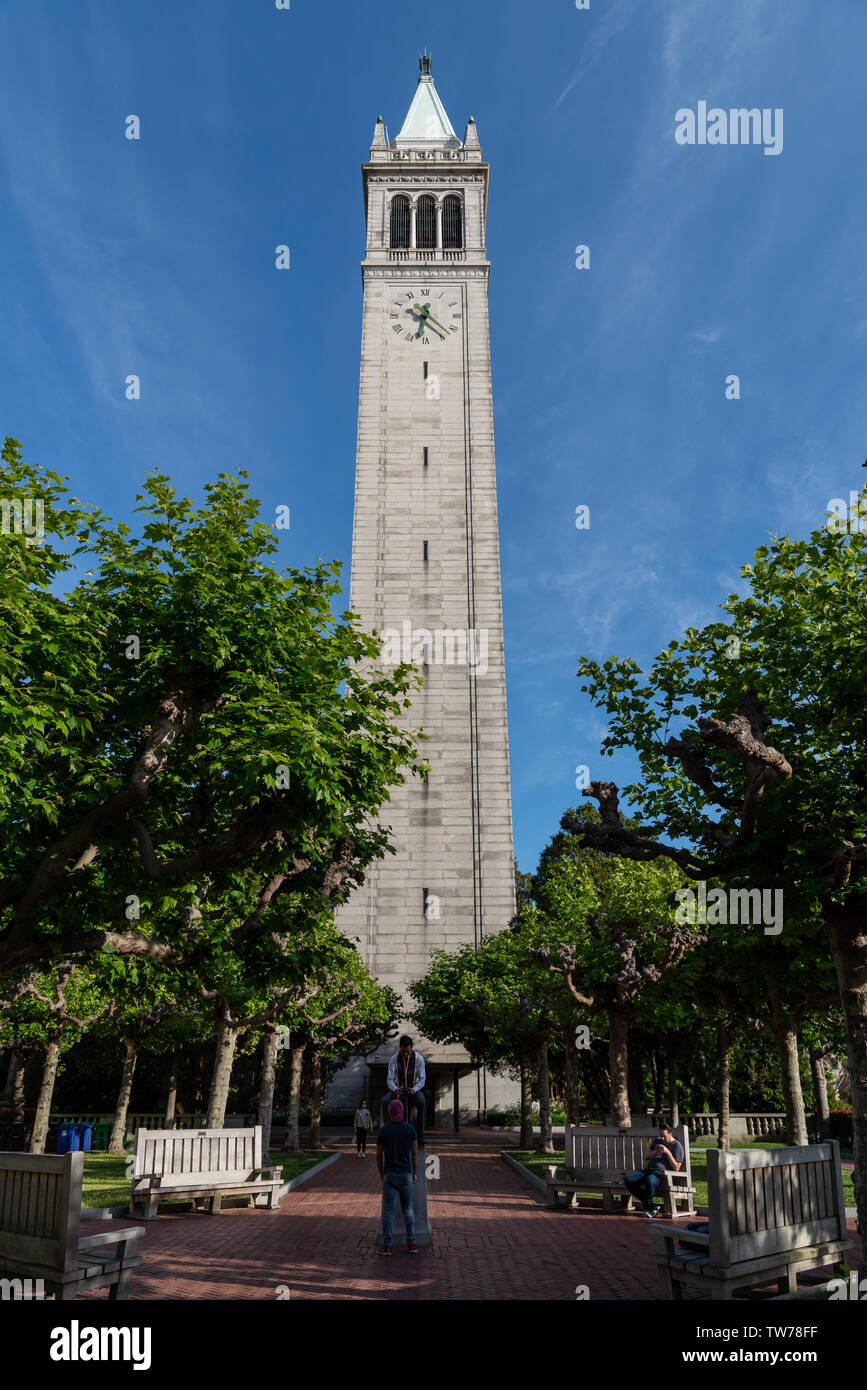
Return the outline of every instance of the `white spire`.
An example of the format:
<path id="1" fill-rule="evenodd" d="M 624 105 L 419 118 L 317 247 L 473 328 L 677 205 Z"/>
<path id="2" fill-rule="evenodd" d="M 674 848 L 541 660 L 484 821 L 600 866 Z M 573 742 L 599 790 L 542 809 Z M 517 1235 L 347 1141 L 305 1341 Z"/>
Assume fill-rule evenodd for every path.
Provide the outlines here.
<path id="1" fill-rule="evenodd" d="M 392 146 L 397 148 L 444 149 L 462 149 L 462 143 L 457 137 L 437 92 L 431 74 L 431 58 L 426 53 L 420 60 L 420 72 L 417 89 L 398 134 L 392 142 Z"/>

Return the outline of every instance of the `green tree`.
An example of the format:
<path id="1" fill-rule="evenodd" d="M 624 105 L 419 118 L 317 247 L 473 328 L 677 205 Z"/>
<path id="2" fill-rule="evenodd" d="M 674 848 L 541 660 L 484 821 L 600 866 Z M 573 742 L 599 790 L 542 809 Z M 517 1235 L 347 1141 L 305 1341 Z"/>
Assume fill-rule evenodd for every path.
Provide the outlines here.
<path id="1" fill-rule="evenodd" d="M 867 1237 L 867 713 L 863 675 L 867 660 L 867 628 L 863 622 L 867 592 L 867 532 L 841 532 L 829 524 L 802 540 L 776 539 L 741 570 L 749 588 L 743 597 L 732 593 L 722 606 L 727 617 L 668 645 L 645 677 L 633 660 L 581 661 L 583 687 L 607 713 L 606 754 L 629 746 L 639 755 L 640 779 L 626 789 L 638 829 L 622 820 L 617 786 L 599 781 L 586 790 L 600 806 L 600 826 L 563 821 L 593 847 L 635 860 L 670 859 L 689 877 L 784 891 L 819 907 L 830 941 L 844 1010 L 855 1136 L 854 1185 L 861 1237 Z"/>
<path id="2" fill-rule="evenodd" d="M 218 476 L 201 508 L 177 494 L 164 474 L 149 476 L 139 499 L 141 535 L 70 498 L 63 477 L 23 461 L 18 441 L 7 440 L 1 454 L 0 493 L 43 499 L 46 540 L 32 546 L 23 534 L 4 536 L 0 553 L 0 851 L 4 869 L 0 921 L 0 969 L 6 973 L 104 949 L 198 967 L 217 953 L 233 954 L 250 938 L 267 939 L 274 903 L 292 896 L 319 910 L 345 900 L 370 863 L 390 848 L 376 817 L 389 792 L 416 764 L 414 735 L 396 726 L 418 681 L 410 667 L 378 668 L 379 645 L 348 612 L 332 618 L 339 564 L 281 572 L 275 567 L 276 531 L 260 520 L 244 474 Z"/>
<path id="3" fill-rule="evenodd" d="M 26 1049 L 44 1049 L 44 1063 L 29 1149 L 34 1154 L 44 1153 L 48 1130 L 52 1100 L 62 1054 L 72 1048 L 87 1029 L 111 1011 L 113 1004 L 108 991 L 105 975 L 71 961 L 59 963 L 53 971 L 41 973 L 33 971 L 19 980 L 7 1000 L 8 1011 L 0 1021 L 0 1041 L 10 1038 L 18 1039 Z"/>
<path id="4" fill-rule="evenodd" d="M 674 895 L 683 877 L 671 864 L 629 864 L 613 857 L 603 870 L 571 852 L 570 845 L 563 844 L 560 858 L 548 856 L 537 889 L 537 898 L 558 939 L 557 958 L 545 947 L 534 954 L 574 992 L 578 989 L 606 1013 L 608 1019 L 610 1095 L 613 1124 L 630 1126 L 628 1047 L 629 1030 L 640 994 L 678 965 L 686 953 L 704 939 L 700 932 L 675 921 Z"/>

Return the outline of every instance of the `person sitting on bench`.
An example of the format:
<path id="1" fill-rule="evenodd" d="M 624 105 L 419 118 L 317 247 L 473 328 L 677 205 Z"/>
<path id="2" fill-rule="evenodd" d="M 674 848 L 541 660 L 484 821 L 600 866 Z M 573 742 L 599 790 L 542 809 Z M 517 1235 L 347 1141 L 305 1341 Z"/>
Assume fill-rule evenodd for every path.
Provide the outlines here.
<path id="1" fill-rule="evenodd" d="M 396 1098 L 403 1103 L 407 1119 L 411 1118 L 413 1102 L 417 1107 L 415 1122 L 419 1145 L 424 1145 L 424 1128 L 426 1116 L 426 1106 L 423 1092 L 426 1076 L 424 1060 L 420 1053 L 413 1050 L 413 1039 L 406 1034 L 400 1037 L 399 1051 L 389 1060 L 387 1078 L 387 1093 L 383 1104 L 385 1109 Z"/>
<path id="2" fill-rule="evenodd" d="M 659 1131 L 659 1138 L 649 1142 L 644 1168 L 628 1175 L 625 1179 L 629 1191 L 641 1201 L 646 1217 L 653 1217 L 656 1213 L 654 1206 L 654 1196 L 662 1180 L 662 1174 L 667 1170 L 678 1171 L 682 1166 L 685 1156 L 682 1144 L 676 1140 L 672 1131 L 668 1126 L 662 1125 Z"/>

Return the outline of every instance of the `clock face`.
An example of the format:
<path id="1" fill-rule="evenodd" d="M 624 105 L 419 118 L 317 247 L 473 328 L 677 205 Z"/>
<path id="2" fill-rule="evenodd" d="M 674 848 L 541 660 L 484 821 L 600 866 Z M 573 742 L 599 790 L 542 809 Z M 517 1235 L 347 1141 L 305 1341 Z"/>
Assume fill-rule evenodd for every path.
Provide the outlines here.
<path id="1" fill-rule="evenodd" d="M 438 289 L 421 287 L 417 290 L 399 292 L 389 306 L 388 325 L 396 340 L 409 347 L 413 345 L 430 348 L 460 335 L 463 324 L 463 305 L 459 290 L 452 285 Z"/>

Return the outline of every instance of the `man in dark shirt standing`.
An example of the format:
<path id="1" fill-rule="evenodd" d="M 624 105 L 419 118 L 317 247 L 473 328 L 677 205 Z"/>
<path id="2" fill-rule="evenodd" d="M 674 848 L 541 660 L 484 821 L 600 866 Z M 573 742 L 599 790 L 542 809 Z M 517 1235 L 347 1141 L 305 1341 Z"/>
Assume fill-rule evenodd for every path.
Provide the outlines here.
<path id="1" fill-rule="evenodd" d="M 414 1186 L 417 1180 L 418 1156 L 418 1141 L 415 1127 L 404 1121 L 404 1108 L 401 1101 L 393 1100 L 388 1107 L 388 1121 L 378 1130 L 376 1154 L 378 1169 L 382 1183 L 382 1203 L 381 1207 L 382 1243 L 378 1253 L 391 1256 L 395 1199 L 399 1197 L 406 1227 L 408 1242 L 407 1248 L 410 1253 L 417 1253 L 415 1238 Z"/>
<path id="2" fill-rule="evenodd" d="M 662 1180 L 662 1173 L 668 1170 L 677 1172 L 682 1166 L 685 1157 L 684 1148 L 667 1125 L 660 1126 L 659 1139 L 650 1142 L 643 1170 L 631 1173 L 625 1180 L 630 1192 L 642 1202 L 645 1216 L 651 1217 L 655 1216 L 654 1196 Z"/>

